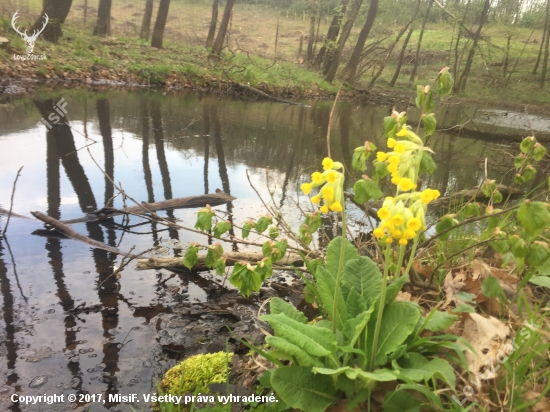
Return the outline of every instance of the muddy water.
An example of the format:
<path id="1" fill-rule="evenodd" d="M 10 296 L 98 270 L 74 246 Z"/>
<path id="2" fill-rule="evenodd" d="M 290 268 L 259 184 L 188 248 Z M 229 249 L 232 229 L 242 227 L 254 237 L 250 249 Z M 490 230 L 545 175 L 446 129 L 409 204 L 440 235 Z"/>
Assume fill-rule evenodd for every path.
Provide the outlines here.
<path id="1" fill-rule="evenodd" d="M 13 180 L 19 167 L 24 165 L 14 198 L 14 211 L 30 217 L 30 211 L 39 210 L 57 219 L 73 219 L 103 206 L 117 194 L 98 165 L 136 199 L 149 202 L 214 192 L 217 188 L 236 197 L 236 201 L 215 208 L 236 222 L 259 215 L 262 206 L 247 179 L 247 170 L 254 187 L 267 199 L 266 174 L 274 192 L 274 200 L 295 227 L 300 222 L 295 200 L 308 207 L 298 188 L 326 154 L 325 140 L 331 102 L 309 102 L 310 107 L 284 105 L 276 103 L 234 101 L 194 95 L 166 95 L 152 91 L 95 93 L 54 89 L 41 98 L 16 100 L 0 106 L 0 207 L 8 209 Z M 165 270 L 136 271 L 131 263 L 119 277 L 111 276 L 121 257 L 73 240 L 30 234 L 44 225 L 33 219 L 11 219 L 6 239 L 0 239 L 0 410 L 64 410 L 92 406 L 92 410 L 129 410 L 129 404 L 108 399 L 108 395 L 151 393 L 159 376 L 180 359 L 191 354 L 220 347 L 226 336 L 224 323 L 247 334 L 253 321 L 254 304 L 223 293 L 223 289 L 205 276 L 180 275 L 173 277 Z M 427 183 L 444 193 L 474 186 L 483 178 L 483 158 L 490 157 L 491 174 L 499 175 L 506 145 L 476 138 L 439 133 L 432 141 L 439 167 Z M 174 256 L 190 241 L 205 242 L 205 238 L 189 232 L 163 229 L 133 216 L 129 222 L 119 217 L 110 222 L 73 224 L 74 230 L 125 251 L 141 251 L 157 246 L 153 253 Z M 342 159 L 349 170 L 352 150 L 367 139 L 381 145 L 381 118 L 389 113 L 389 108 L 341 103 L 336 110 L 332 133 L 333 158 Z M 103 395 L 104 403 L 83 397 L 81 402 L 46 405 L 11 404 L 11 394 L 29 395 Z M 61 97 L 66 100 L 64 122 L 49 128 L 38 121 L 49 116 Z M 180 209 L 163 214 L 192 228 L 196 210 Z M 117 195 L 111 203 L 118 208 L 131 201 Z M 222 310 L 229 316 L 214 319 L 209 313 Z M 133 404 L 138 411 L 149 409 L 143 402 Z M 5 227 L 7 217 L 0 215 L 0 227 Z M 212 306 L 213 300 L 226 296 Z"/>

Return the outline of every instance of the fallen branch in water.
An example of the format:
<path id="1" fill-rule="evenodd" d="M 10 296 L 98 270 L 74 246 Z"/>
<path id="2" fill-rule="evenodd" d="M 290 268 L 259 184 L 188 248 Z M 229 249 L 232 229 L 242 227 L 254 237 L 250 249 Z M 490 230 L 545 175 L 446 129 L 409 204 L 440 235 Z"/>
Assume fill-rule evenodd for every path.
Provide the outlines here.
<path id="1" fill-rule="evenodd" d="M 142 202 L 141 205 L 129 207 L 121 209 L 117 209 L 105 207 L 95 212 L 88 214 L 83 217 L 75 219 L 61 221 L 61 223 L 68 224 L 97 221 L 105 218 L 127 214 L 141 215 L 150 212 L 183 208 L 188 208 L 203 207 L 209 204 L 213 206 L 230 202 L 237 198 L 220 191 L 216 193 L 200 195 L 188 197 L 171 199 L 152 203 Z"/>
<path id="2" fill-rule="evenodd" d="M 8 210 L 1 208 L 0 209 L 0 214 L 6 215 L 10 215 L 13 217 L 25 219 L 30 219 L 29 217 L 15 213 L 16 212 L 11 212 Z"/>
<path id="3" fill-rule="evenodd" d="M 17 181 L 20 175 L 20 173 L 24 166 L 21 166 L 16 175 L 13 185 L 10 202 L 10 210 L 9 208 L 6 224 L 2 233 L 1 237 L 5 237 L 6 232 L 9 224 L 10 218 L 12 214 L 13 200 Z"/>
<path id="4" fill-rule="evenodd" d="M 39 211 L 31 212 L 31 214 L 38 219 L 51 226 L 56 230 L 64 235 L 73 239 L 81 241 L 90 245 L 96 248 L 99 248 L 119 255 L 131 257 L 136 256 L 126 253 L 122 252 L 118 249 L 98 241 L 92 239 L 88 237 L 77 232 L 68 226 L 57 220 Z"/>
<path id="5" fill-rule="evenodd" d="M 158 258 L 138 259 L 136 266 L 137 269 L 177 269 L 188 270 L 183 264 L 183 260 L 180 256 L 173 258 Z M 243 251 L 241 252 L 229 252 L 222 254 L 226 259 L 226 265 L 231 266 L 240 261 L 245 261 L 253 264 L 261 261 L 264 257 L 261 252 L 251 252 Z M 291 253 L 286 255 L 279 261 L 273 263 L 274 268 L 277 267 L 294 265 L 299 267 L 303 266 L 303 260 L 299 255 Z M 191 272 L 207 271 L 211 269 L 204 265 L 204 260 L 206 255 L 198 256 L 198 261 L 193 267 Z"/>

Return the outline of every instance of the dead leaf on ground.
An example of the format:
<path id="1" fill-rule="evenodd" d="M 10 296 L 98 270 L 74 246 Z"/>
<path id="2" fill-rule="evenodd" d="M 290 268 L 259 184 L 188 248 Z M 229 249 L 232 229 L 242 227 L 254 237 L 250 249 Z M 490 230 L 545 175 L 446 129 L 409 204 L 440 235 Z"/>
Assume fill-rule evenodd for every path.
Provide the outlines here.
<path id="1" fill-rule="evenodd" d="M 536 403 L 536 404 L 531 407 L 530 411 L 535 412 L 545 412 L 550 411 L 550 402 L 547 398 L 543 397 Z M 531 401 L 538 398 L 541 394 L 538 392 L 532 391 L 528 391 L 524 398 L 527 401 Z"/>
<path id="2" fill-rule="evenodd" d="M 509 327 L 496 318 L 492 317 L 487 318 L 475 313 L 470 313 L 465 316 L 463 338 L 471 344 L 477 355 L 467 350 L 465 356 L 469 367 L 469 371 L 475 374 L 482 372 L 481 376 L 485 379 L 493 379 L 496 375 L 495 371 L 499 359 L 506 353 L 503 348 L 511 332 Z M 490 365 L 495 365 L 494 370 Z"/>

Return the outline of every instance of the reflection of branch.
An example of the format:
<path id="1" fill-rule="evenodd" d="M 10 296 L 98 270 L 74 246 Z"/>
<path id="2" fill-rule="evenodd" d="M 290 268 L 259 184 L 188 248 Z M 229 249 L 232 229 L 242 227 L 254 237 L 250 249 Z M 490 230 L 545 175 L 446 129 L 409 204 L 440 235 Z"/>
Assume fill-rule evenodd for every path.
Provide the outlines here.
<path id="1" fill-rule="evenodd" d="M 5 236 L 4 240 L 6 243 L 11 259 L 15 278 L 22 297 L 27 303 L 27 298 L 24 294 L 21 287 L 16 269 L 16 265 L 15 261 L 11 248 L 7 239 Z"/>
<path id="2" fill-rule="evenodd" d="M 13 200 L 17 181 L 20 175 L 20 173 L 24 166 L 21 166 L 16 175 L 13 185 L 12 194 L 11 192 L 10 206 L 6 224 L 2 233 L 2 237 L 5 237 L 6 232 L 8 227 L 12 211 L 13 205 Z"/>

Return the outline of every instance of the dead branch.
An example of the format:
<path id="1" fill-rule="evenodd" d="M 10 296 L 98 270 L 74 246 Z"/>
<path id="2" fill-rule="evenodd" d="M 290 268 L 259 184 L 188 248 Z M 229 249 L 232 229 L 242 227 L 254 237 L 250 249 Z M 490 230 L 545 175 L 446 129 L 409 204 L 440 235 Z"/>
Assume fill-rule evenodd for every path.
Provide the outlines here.
<path id="1" fill-rule="evenodd" d="M 98 241 L 92 239 L 73 230 L 73 229 L 59 221 L 39 211 L 31 212 L 31 214 L 38 219 L 51 226 L 57 231 L 70 238 L 81 241 L 90 245 L 94 247 L 109 251 L 109 252 L 124 256 L 128 256 L 133 257 L 134 255 L 129 254 L 122 252 L 118 249 Z"/>
<path id="2" fill-rule="evenodd" d="M 183 264 L 182 257 L 177 257 L 173 258 L 157 258 L 139 259 L 136 264 L 136 269 L 159 269 L 163 268 L 168 269 L 179 269 L 188 270 Z M 238 252 L 228 252 L 223 254 L 226 259 L 226 266 L 234 265 L 236 262 L 245 261 L 254 264 L 260 261 L 264 258 L 263 254 L 260 252 L 244 251 Z M 282 260 L 273 263 L 274 267 L 288 266 L 292 265 L 301 267 L 303 264 L 303 260 L 298 254 L 288 253 Z M 209 271 L 211 269 L 203 264 L 206 256 L 206 254 L 198 257 L 198 262 L 193 267 L 191 272 Z"/>
<path id="3" fill-rule="evenodd" d="M 2 237 L 5 237 L 6 232 L 9 224 L 10 218 L 12 213 L 13 201 L 17 181 L 20 175 L 20 173 L 24 166 L 21 166 L 17 173 L 17 174 L 14 181 L 11 195 L 10 204 L 10 210 L 9 208 L 6 224 L 2 233 Z"/>
<path id="4" fill-rule="evenodd" d="M 62 221 L 60 223 L 69 224 L 97 221 L 105 218 L 127 214 L 142 215 L 151 212 L 161 210 L 167 210 L 183 208 L 188 208 L 203 207 L 208 204 L 213 205 L 218 205 L 227 203 L 236 199 L 236 198 L 221 191 L 213 194 L 200 195 L 182 198 L 178 198 L 151 203 L 143 202 L 142 203 L 146 210 L 140 205 L 131 207 L 126 207 L 122 209 L 104 208 L 98 210 L 81 218 Z"/>

